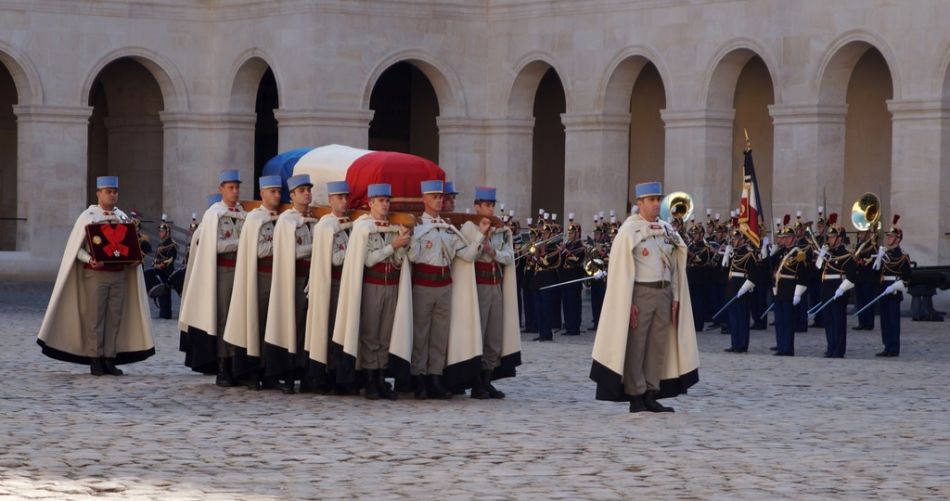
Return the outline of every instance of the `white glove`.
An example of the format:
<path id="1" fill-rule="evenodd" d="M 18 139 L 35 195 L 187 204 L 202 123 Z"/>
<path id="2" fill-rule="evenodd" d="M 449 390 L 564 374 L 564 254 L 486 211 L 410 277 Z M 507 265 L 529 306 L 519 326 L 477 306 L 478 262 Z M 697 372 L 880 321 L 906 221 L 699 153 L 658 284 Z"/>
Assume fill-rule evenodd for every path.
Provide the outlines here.
<path id="1" fill-rule="evenodd" d="M 796 306 L 800 304 L 802 295 L 794 295 L 793 298 L 793 306 Z"/>
<path id="2" fill-rule="evenodd" d="M 801 298 L 803 294 L 807 291 L 807 286 L 801 285 L 796 285 L 794 293 L 793 301 L 793 305 L 797 306 L 801 302 Z"/>
<path id="3" fill-rule="evenodd" d="M 828 249 L 828 245 L 823 245 L 820 250 L 815 263 L 816 268 L 820 270 L 823 264 L 825 256 L 827 255 Z"/>
<path id="4" fill-rule="evenodd" d="M 843 296 L 845 292 L 841 287 L 838 287 L 835 292 L 833 299 L 837 300 Z"/>
<path id="5" fill-rule="evenodd" d="M 308 300 L 310 296 L 309 295 L 310 285 L 309 280 L 303 291 L 305 295 L 305 296 Z"/>
<path id="6" fill-rule="evenodd" d="M 742 285 L 738 291 L 736 298 L 740 297 L 749 292 L 753 290 L 755 286 L 754 283 L 747 279 Z"/>
<path id="7" fill-rule="evenodd" d="M 599 270 L 593 274 L 593 278 L 597 280 L 602 280 L 606 278 L 606 272 L 602 270 Z"/>
<path id="8" fill-rule="evenodd" d="M 906 289 L 902 280 L 897 280 L 884 290 L 884 294 L 895 294 L 898 292 L 905 291 Z"/>
<path id="9" fill-rule="evenodd" d="M 855 287 L 855 284 L 847 279 L 848 278 L 844 278 L 841 284 L 839 285 L 838 290 L 841 290 L 842 292 L 843 293 L 848 291 Z"/>
<path id="10" fill-rule="evenodd" d="M 875 270 L 880 270 L 883 258 L 886 251 L 885 246 L 880 246 L 876 255 L 872 268 Z"/>
<path id="11" fill-rule="evenodd" d="M 729 244 L 727 244 L 723 256 L 721 265 L 723 267 L 727 267 L 733 253 L 733 247 Z"/>
<path id="12" fill-rule="evenodd" d="M 770 256 L 773 256 L 777 254 L 780 250 L 780 246 L 777 244 L 771 244 L 770 249 Z"/>

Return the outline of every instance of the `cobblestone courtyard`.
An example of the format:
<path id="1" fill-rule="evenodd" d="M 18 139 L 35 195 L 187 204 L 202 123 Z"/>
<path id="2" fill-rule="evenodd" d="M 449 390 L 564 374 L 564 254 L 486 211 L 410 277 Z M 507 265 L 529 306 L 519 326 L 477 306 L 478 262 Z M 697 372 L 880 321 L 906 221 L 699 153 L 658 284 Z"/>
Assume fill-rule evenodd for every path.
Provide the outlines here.
<path id="1" fill-rule="evenodd" d="M 823 359 L 824 333 L 816 328 L 797 336 L 796 358 L 772 357 L 773 332 L 753 332 L 750 354 L 723 354 L 729 338 L 716 332 L 699 333 L 701 353 L 700 381 L 688 395 L 664 402 L 676 407 L 676 414 L 628 414 L 624 405 L 594 401 L 594 384 L 587 378 L 593 333 L 542 344 L 525 341 L 519 377 L 499 384 L 509 397 L 500 401 L 479 401 L 458 397 L 450 401 L 368 401 L 359 397 L 332 397 L 216 388 L 212 379 L 183 368 L 175 321 L 154 320 L 157 355 L 145 362 L 124 367 L 126 377 L 93 377 L 86 368 L 44 358 L 35 342 L 51 285 L 0 284 L 0 416 L 0 497 L 62 499 L 100 498 L 253 499 L 388 497 L 428 499 L 562 498 L 566 499 L 671 498 L 723 499 L 950 498 L 950 330 L 947 323 L 917 323 L 905 318 L 901 358 L 880 360 L 872 355 L 880 349 L 880 332 L 849 332 L 847 359 Z"/>

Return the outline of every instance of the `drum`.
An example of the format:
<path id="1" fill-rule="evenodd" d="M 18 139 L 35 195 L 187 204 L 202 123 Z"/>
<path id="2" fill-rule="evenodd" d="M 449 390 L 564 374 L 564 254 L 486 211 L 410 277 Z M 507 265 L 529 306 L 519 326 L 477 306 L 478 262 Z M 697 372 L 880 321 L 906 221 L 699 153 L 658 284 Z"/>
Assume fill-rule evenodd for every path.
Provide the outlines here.
<path id="1" fill-rule="evenodd" d="M 149 298 L 155 298 L 167 294 L 169 291 L 169 287 L 164 278 L 158 270 L 153 268 L 144 271 L 144 276 L 146 288 Z"/>
<path id="2" fill-rule="evenodd" d="M 184 284 L 185 274 L 185 268 L 183 267 L 174 271 L 169 277 L 168 281 L 171 288 L 180 296 L 181 296 Z"/>

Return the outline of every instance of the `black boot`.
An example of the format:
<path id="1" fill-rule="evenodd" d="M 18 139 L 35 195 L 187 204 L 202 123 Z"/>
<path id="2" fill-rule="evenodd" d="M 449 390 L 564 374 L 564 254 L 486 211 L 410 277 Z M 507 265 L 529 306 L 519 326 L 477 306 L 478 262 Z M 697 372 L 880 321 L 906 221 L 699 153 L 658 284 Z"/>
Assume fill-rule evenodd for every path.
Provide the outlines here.
<path id="1" fill-rule="evenodd" d="M 281 392 L 285 394 L 295 394 L 295 379 L 292 372 L 288 372 L 280 385 Z"/>
<path id="2" fill-rule="evenodd" d="M 489 399 L 490 397 L 488 392 L 484 385 L 484 379 L 481 373 L 474 378 L 470 396 L 474 399 Z"/>
<path id="3" fill-rule="evenodd" d="M 636 413 L 646 411 L 647 409 L 644 404 L 643 395 L 637 395 L 630 397 L 630 402 L 629 413 Z"/>
<path id="4" fill-rule="evenodd" d="M 398 394 L 392 389 L 388 383 L 385 378 L 385 369 L 381 369 L 376 371 L 377 379 L 377 386 L 379 394 L 382 398 L 390 400 L 394 400 L 398 399 Z"/>
<path id="5" fill-rule="evenodd" d="M 115 366 L 115 358 L 102 358 L 102 365 L 103 369 L 106 374 L 116 376 L 123 375 L 123 371 L 122 371 Z"/>
<path id="6" fill-rule="evenodd" d="M 643 403 L 647 410 L 658 413 L 663 412 L 674 412 L 674 408 L 664 406 L 657 402 L 656 397 L 656 392 L 649 392 L 644 394 Z"/>
<path id="7" fill-rule="evenodd" d="M 232 376 L 231 359 L 222 357 L 223 358 L 219 358 L 219 366 L 216 381 L 216 385 L 223 387 L 231 387 L 236 386 Z"/>
<path id="8" fill-rule="evenodd" d="M 412 377 L 414 389 L 414 395 L 415 399 L 424 400 L 428 398 L 426 384 L 426 380 L 424 375 L 413 375 Z"/>
<path id="9" fill-rule="evenodd" d="M 260 388 L 262 390 L 271 390 L 279 388 L 279 382 L 277 377 L 273 376 L 265 376 L 262 372 Z"/>
<path id="10" fill-rule="evenodd" d="M 429 375 L 429 381 L 428 394 L 433 398 L 446 400 L 451 399 L 452 395 L 442 384 L 440 375 Z"/>
<path id="11" fill-rule="evenodd" d="M 491 383 L 493 371 L 491 370 L 483 370 L 481 374 L 482 383 L 490 398 L 495 399 L 505 399 L 505 394 L 501 391 L 495 388 Z"/>
<path id="12" fill-rule="evenodd" d="M 102 376 L 105 372 L 102 363 L 102 359 L 98 357 L 93 357 L 90 361 L 90 373 L 95 376 Z"/>
<path id="13" fill-rule="evenodd" d="M 376 370 L 366 370 L 366 378 L 364 390 L 364 395 L 366 399 L 372 400 L 376 400 L 380 399 L 380 393 L 379 391 Z"/>

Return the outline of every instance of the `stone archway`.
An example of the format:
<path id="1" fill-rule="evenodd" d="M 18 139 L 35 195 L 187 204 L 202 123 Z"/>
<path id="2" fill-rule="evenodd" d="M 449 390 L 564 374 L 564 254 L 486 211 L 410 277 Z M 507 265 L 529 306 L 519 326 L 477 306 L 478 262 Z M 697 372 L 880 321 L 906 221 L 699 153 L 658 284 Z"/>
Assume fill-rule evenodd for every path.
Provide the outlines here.
<path id="1" fill-rule="evenodd" d="M 433 84 L 423 71 L 412 62 L 400 61 L 387 68 L 375 81 L 369 101 L 369 108 L 375 112 L 368 131 L 368 147 L 372 150 L 383 150 L 403 152 L 420 156 L 439 163 L 439 133 L 436 120 L 440 112 L 440 103 Z"/>
<path id="2" fill-rule="evenodd" d="M 12 72 L 0 61 L 0 251 L 12 251 L 17 249 L 17 239 L 19 223 L 17 202 L 18 198 L 17 175 L 17 150 L 18 138 L 16 117 L 12 108 L 20 101 Z"/>
<path id="3" fill-rule="evenodd" d="M 559 222 L 565 220 L 564 207 L 565 153 L 565 129 L 560 116 L 566 111 L 566 99 L 563 85 L 557 71 L 553 68 L 548 68 L 543 75 L 538 84 L 533 101 L 534 126 L 532 136 L 531 189 L 531 211 L 536 214 L 541 207 L 552 214 L 559 214 Z"/>
<path id="4" fill-rule="evenodd" d="M 235 120 L 248 122 L 248 126 L 233 127 L 229 134 L 229 156 L 233 167 L 239 169 L 245 179 L 252 178 L 253 182 L 248 181 L 247 186 L 252 188 L 252 193 L 244 193 L 243 197 L 259 199 L 259 178 L 267 161 L 278 153 L 278 124 L 274 114 L 279 105 L 279 93 L 277 79 L 272 68 L 263 57 L 252 55 L 243 61 L 235 74 L 230 93 L 230 113 Z"/>
<path id="5" fill-rule="evenodd" d="M 95 201 L 95 177 L 103 175 L 116 175 L 120 177 L 121 194 L 119 206 L 127 211 L 138 210 L 145 220 L 158 221 L 163 211 L 163 190 L 155 187 L 163 187 L 163 127 L 158 114 L 163 110 L 165 101 L 159 81 L 147 67 L 132 57 L 122 57 L 104 65 L 92 82 L 87 101 L 93 108 L 88 132 L 87 195 L 90 203 Z"/>

